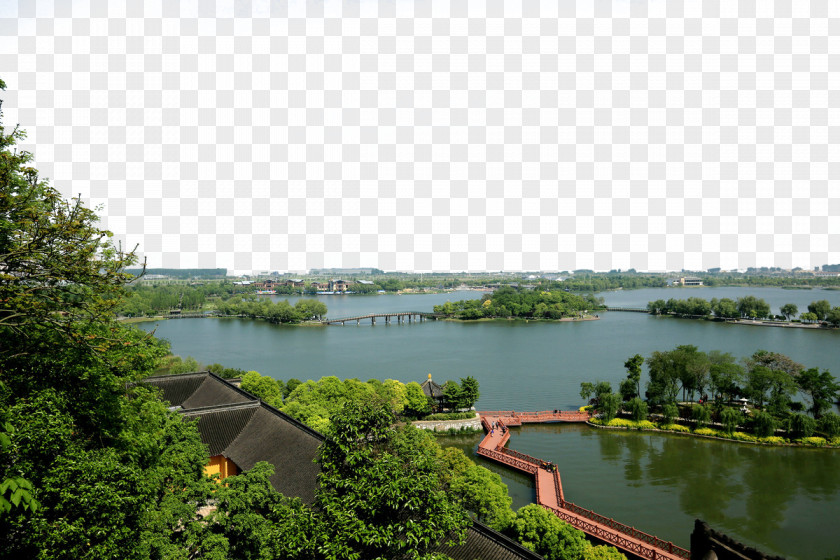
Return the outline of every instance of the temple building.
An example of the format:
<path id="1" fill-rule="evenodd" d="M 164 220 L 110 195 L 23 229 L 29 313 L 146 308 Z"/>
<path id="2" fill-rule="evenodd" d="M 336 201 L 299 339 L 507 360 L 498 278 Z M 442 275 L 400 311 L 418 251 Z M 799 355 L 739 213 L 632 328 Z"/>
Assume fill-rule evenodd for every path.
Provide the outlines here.
<path id="1" fill-rule="evenodd" d="M 314 502 L 320 465 L 314 461 L 324 436 L 311 428 L 261 401 L 256 397 L 209 371 L 188 374 L 148 377 L 142 383 L 161 389 L 161 399 L 169 402 L 171 409 L 179 411 L 187 419 L 195 419 L 203 443 L 207 445 L 210 462 L 205 468 L 208 475 L 218 474 L 221 479 L 246 471 L 262 460 L 274 464 L 275 472 L 270 481 L 276 490 L 289 497 L 298 497 L 305 503 L 310 504 Z M 542 560 L 543 557 L 529 550 L 505 536 L 476 521 L 468 530 L 464 544 L 452 546 L 442 542 L 434 551 L 445 554 L 454 560 Z M 442 400 L 442 389 L 432 381 L 430 375 L 423 387 Z"/>

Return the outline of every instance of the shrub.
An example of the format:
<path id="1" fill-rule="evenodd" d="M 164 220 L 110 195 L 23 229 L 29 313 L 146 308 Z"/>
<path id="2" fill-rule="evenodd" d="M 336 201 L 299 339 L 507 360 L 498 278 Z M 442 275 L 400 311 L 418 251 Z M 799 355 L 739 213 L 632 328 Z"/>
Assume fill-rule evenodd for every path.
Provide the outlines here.
<path id="1" fill-rule="evenodd" d="M 656 425 L 648 420 L 636 421 L 620 418 L 615 418 L 607 422 L 601 424 L 613 427 L 620 427 L 643 430 L 644 429 L 655 429 Z"/>
<path id="2" fill-rule="evenodd" d="M 599 400 L 598 409 L 604 419 L 608 422 L 614 418 L 619 410 L 621 401 L 618 394 L 610 392 L 610 393 L 602 395 Z"/>
<path id="3" fill-rule="evenodd" d="M 827 445 L 827 439 L 820 437 L 803 437 L 796 442 L 803 444 L 821 447 Z"/>
<path id="4" fill-rule="evenodd" d="M 710 428 L 702 427 L 694 430 L 695 435 L 712 436 L 718 436 L 721 434 L 716 430 Z"/>
<path id="5" fill-rule="evenodd" d="M 660 425 L 660 428 L 664 430 L 686 433 L 690 432 L 690 429 L 687 427 L 679 424 L 675 424 L 666 424 Z"/>
<path id="6" fill-rule="evenodd" d="M 631 416 L 635 421 L 639 421 L 646 420 L 648 413 L 648 405 L 643 400 L 638 397 L 634 397 L 628 403 Z"/>
<path id="7" fill-rule="evenodd" d="M 758 441 L 760 439 L 753 435 L 742 432 L 736 432 L 738 431 L 732 433 L 729 437 L 737 441 L 754 442 Z"/>
<path id="8" fill-rule="evenodd" d="M 763 411 L 755 413 L 753 420 L 753 426 L 756 435 L 760 437 L 767 437 L 775 435 L 776 422 L 772 416 L 768 413 Z"/>
<path id="9" fill-rule="evenodd" d="M 772 444 L 777 445 L 786 443 L 785 439 L 779 436 L 770 436 L 768 437 L 759 438 L 756 440 L 761 443 Z"/>
<path id="10" fill-rule="evenodd" d="M 741 414 L 736 410 L 727 406 L 721 411 L 720 418 L 725 432 L 732 434 L 741 418 Z"/>
<path id="11" fill-rule="evenodd" d="M 676 405 L 672 403 L 670 403 L 663 406 L 662 412 L 663 418 L 663 424 L 672 424 L 675 418 L 677 418 L 679 414 L 679 411 Z"/>
<path id="12" fill-rule="evenodd" d="M 696 425 L 700 428 L 704 427 L 709 422 L 710 418 L 710 411 L 706 406 L 702 405 L 697 405 L 692 408 L 692 419 L 696 421 Z"/>
<path id="13" fill-rule="evenodd" d="M 813 435 L 816 428 L 816 421 L 812 418 L 803 414 L 796 414 L 792 416 L 791 426 L 791 430 L 794 434 L 796 436 L 800 438 L 808 438 Z"/>
<path id="14" fill-rule="evenodd" d="M 832 412 L 825 414 L 819 419 L 818 424 L 819 430 L 823 433 L 830 439 L 840 435 L 840 416 Z"/>
<path id="15" fill-rule="evenodd" d="M 431 414 L 427 416 L 422 419 L 424 421 L 438 421 L 453 420 L 468 419 L 475 418 L 476 414 L 475 412 L 466 412 L 462 413 L 441 413 Z"/>

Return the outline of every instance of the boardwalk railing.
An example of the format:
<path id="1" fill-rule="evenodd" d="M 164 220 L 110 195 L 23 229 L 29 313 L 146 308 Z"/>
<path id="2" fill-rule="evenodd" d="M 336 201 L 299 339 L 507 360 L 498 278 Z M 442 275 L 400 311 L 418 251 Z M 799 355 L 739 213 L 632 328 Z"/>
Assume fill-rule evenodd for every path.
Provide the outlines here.
<path id="1" fill-rule="evenodd" d="M 661 554 L 656 549 L 677 557 L 690 560 L 690 552 L 668 541 L 663 540 L 585 509 L 568 502 L 563 502 L 563 509 L 558 509 L 543 505 L 543 506 L 568 523 L 607 542 L 614 544 L 644 558 L 657 559 Z M 629 541 L 627 537 L 634 539 Z"/>
<path id="2" fill-rule="evenodd" d="M 575 411 L 547 410 L 548 411 L 526 412 L 504 411 L 482 411 L 478 413 L 482 416 L 488 416 L 502 418 L 508 420 L 513 419 L 513 422 L 505 422 L 509 425 L 518 425 L 522 423 L 543 423 L 555 421 L 578 422 L 587 422 L 590 418 L 590 414 L 586 412 Z"/>
<path id="3" fill-rule="evenodd" d="M 521 471 L 534 475 L 536 488 L 537 502 L 563 520 L 591 535 L 645 559 L 679 559 L 690 560 L 690 552 L 674 544 L 564 500 L 560 473 L 551 464 L 523 453 L 504 447 L 511 435 L 506 425 L 519 425 L 524 422 L 583 421 L 589 418 L 589 414 L 576 411 L 548 411 L 534 412 L 492 411 L 479 413 L 487 435 L 478 446 L 478 454 Z M 542 491 L 548 491 L 541 500 L 541 468 L 551 472 L 554 492 L 543 487 Z M 502 438 L 493 444 L 496 439 L 490 434 L 494 426 L 503 432 Z M 557 507 L 544 503 L 555 499 Z"/>
<path id="4" fill-rule="evenodd" d="M 501 463 L 530 474 L 536 474 L 539 468 L 537 465 L 529 463 L 500 451 L 479 447 L 477 451 L 478 454 L 494 460 Z"/>

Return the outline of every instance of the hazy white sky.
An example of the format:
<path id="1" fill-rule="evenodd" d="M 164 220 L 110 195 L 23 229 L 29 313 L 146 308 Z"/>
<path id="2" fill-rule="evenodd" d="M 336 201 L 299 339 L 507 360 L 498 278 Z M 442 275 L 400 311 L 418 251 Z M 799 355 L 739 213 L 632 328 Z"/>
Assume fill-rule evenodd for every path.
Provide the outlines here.
<path id="1" fill-rule="evenodd" d="M 840 3 L 604 0 L 573 2 L 373 2 L 140 2 L 121 6 L 107 0 L 39 2 L 0 0 L 0 68 L 5 81 L 4 122 L 26 128 L 38 168 L 65 194 L 81 194 L 92 206 L 102 205 L 103 224 L 128 245 L 137 244 L 151 266 L 293 271 L 324 267 L 375 267 L 387 270 L 546 270 L 635 268 L 641 270 L 814 266 L 840 262 L 840 234 L 830 219 L 840 214 L 840 37 Z"/>

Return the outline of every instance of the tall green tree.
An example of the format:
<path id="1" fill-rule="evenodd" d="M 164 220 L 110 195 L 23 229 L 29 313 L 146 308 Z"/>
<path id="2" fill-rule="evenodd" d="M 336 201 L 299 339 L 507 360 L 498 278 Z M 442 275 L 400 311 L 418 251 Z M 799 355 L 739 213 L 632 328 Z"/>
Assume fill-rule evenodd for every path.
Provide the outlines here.
<path id="1" fill-rule="evenodd" d="M 636 354 L 624 362 L 624 366 L 627 371 L 627 380 L 635 384 L 636 390 L 635 396 L 639 397 L 641 396 L 640 385 L 642 366 L 644 363 L 644 358 L 641 354 Z"/>
<path id="2" fill-rule="evenodd" d="M 821 321 L 825 320 L 827 316 L 831 310 L 831 304 L 826 300 L 819 300 L 810 303 L 807 307 L 809 312 L 816 315 L 817 319 Z"/>
<path id="3" fill-rule="evenodd" d="M 322 543 L 320 553 L 326 559 L 363 558 L 427 558 L 432 547 L 448 537 L 460 542 L 470 521 L 465 510 L 458 505 L 444 484 L 437 454 L 429 453 L 424 447 L 404 446 L 399 453 L 395 449 L 394 417 L 388 408 L 371 403 L 348 402 L 332 419 L 327 439 L 319 450 L 319 461 L 322 467 L 316 501 L 330 538 L 328 542 Z"/>
<path id="4" fill-rule="evenodd" d="M 806 397 L 810 402 L 809 412 L 816 418 L 820 418 L 824 411 L 828 410 L 833 403 L 837 401 L 840 390 L 840 385 L 827 369 L 820 372 L 818 368 L 811 368 L 802 372 L 796 379 L 797 384 Z"/>
<path id="5" fill-rule="evenodd" d="M 781 314 L 785 316 L 788 321 L 798 313 L 798 308 L 794 303 L 788 303 L 781 306 L 780 309 Z"/>
<path id="6" fill-rule="evenodd" d="M 479 398 L 480 394 L 478 381 L 470 375 L 465 378 L 461 378 L 461 408 L 471 408 Z"/>
<path id="7" fill-rule="evenodd" d="M 198 511 L 209 500 L 211 483 L 202 473 L 207 454 L 194 427 L 166 409 L 155 394 L 130 384 L 155 370 L 168 348 L 148 334 L 119 325 L 113 316 L 131 277 L 124 268 L 137 261 L 134 253 L 111 243 L 111 234 L 99 228 L 96 215 L 78 200 L 66 201 L 31 167 L 32 155 L 13 147 L 24 136 L 17 127 L 9 132 L 0 122 L 0 342 L 0 381 L 6 387 L 0 397 L 8 439 L 0 452 L 0 482 L 21 477 L 31 484 L 32 496 L 42 506 L 32 511 L 13 510 L 0 518 L 0 534 L 4 535 L 3 555 L 16 558 L 147 557 L 187 558 L 194 552 L 188 539 Z"/>

